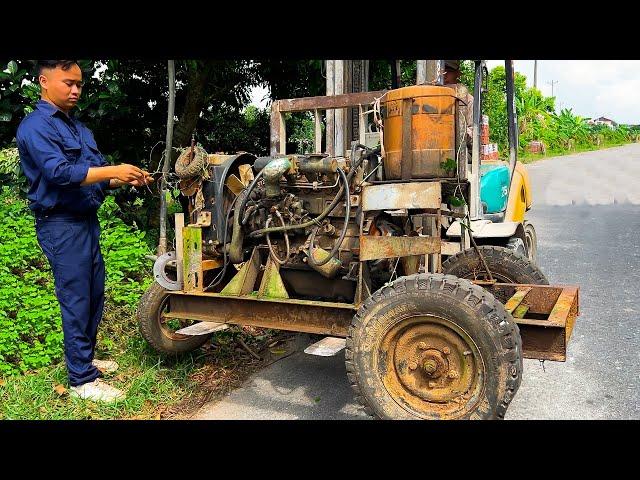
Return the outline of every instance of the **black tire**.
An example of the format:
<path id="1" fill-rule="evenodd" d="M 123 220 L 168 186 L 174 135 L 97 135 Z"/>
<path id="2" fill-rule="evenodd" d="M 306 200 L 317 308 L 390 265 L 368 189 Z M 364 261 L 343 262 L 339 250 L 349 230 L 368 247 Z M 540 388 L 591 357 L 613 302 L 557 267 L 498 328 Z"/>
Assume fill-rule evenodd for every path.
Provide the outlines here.
<path id="1" fill-rule="evenodd" d="M 549 282 L 538 266 L 531 262 L 526 256 L 519 254 L 508 248 L 496 246 L 480 246 L 478 247 L 492 275 L 500 283 L 514 283 L 547 285 Z M 486 271 L 477 253 L 474 248 L 469 248 L 450 257 L 442 265 L 443 273 L 471 280 L 484 279 L 486 275 Z"/>
<path id="2" fill-rule="evenodd" d="M 398 279 L 377 291 L 366 300 L 352 320 L 347 339 L 345 355 L 347 375 L 358 400 L 368 414 L 383 419 L 502 419 L 521 382 L 522 368 L 522 345 L 518 327 L 511 316 L 490 293 L 466 280 L 443 274 L 415 274 Z M 430 380 L 446 364 L 439 377 Z M 428 371 L 429 362 L 434 369 Z"/>
<path id="3" fill-rule="evenodd" d="M 185 149 L 176 161 L 175 168 L 175 174 L 181 179 L 194 177 L 202 173 L 207 163 L 208 155 L 204 149 L 198 146 L 194 146 L 194 158 L 191 160 L 191 148 L 189 147 Z"/>
<path id="4" fill-rule="evenodd" d="M 138 321 L 140 332 L 145 339 L 157 352 L 168 354 L 177 354 L 190 352 L 202 346 L 210 337 L 210 335 L 194 336 L 182 335 L 173 333 L 161 324 L 161 312 L 164 308 L 167 300 L 169 296 L 169 292 L 156 282 L 153 283 L 142 296 L 139 303 L 136 315 Z"/>
<path id="5" fill-rule="evenodd" d="M 537 235 L 535 229 L 531 223 L 524 223 L 525 243 L 524 241 L 527 253 L 528 258 L 532 263 L 537 264 Z"/>

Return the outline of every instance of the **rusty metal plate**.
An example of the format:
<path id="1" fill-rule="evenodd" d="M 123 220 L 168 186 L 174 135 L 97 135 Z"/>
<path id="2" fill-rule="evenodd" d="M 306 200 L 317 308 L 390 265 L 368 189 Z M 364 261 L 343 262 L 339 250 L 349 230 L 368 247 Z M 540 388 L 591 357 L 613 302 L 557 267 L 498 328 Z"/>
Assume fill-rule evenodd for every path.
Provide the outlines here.
<path id="1" fill-rule="evenodd" d="M 176 295 L 171 295 L 170 300 L 171 315 L 177 318 L 213 322 L 253 326 L 341 337 L 345 337 L 357 306 L 351 304 L 291 299 L 260 299 L 254 296 L 232 297 L 208 292 L 196 293 L 176 292 Z"/>
<path id="2" fill-rule="evenodd" d="M 184 335 L 195 336 L 206 335 L 215 332 L 228 329 L 230 327 L 226 324 L 211 322 L 198 322 L 194 324 L 176 331 L 175 333 Z M 172 318 L 170 313 L 165 314 L 165 318 Z"/>
<path id="3" fill-rule="evenodd" d="M 338 337 L 326 337 L 321 340 L 307 347 L 303 352 L 311 355 L 322 356 L 333 356 L 346 347 L 346 339 Z"/>
<path id="4" fill-rule="evenodd" d="M 411 183 L 399 183 L 375 185 L 368 185 L 363 188 L 362 195 L 362 206 L 364 211 L 379 210 L 418 209 L 428 209 L 426 208 L 439 209 L 441 206 L 441 186 L 439 182 L 415 182 Z"/>
<path id="5" fill-rule="evenodd" d="M 441 239 L 437 237 L 419 236 L 408 237 L 392 236 L 360 236 L 360 261 L 384 258 L 402 257 L 415 255 L 432 254 L 440 253 Z"/>

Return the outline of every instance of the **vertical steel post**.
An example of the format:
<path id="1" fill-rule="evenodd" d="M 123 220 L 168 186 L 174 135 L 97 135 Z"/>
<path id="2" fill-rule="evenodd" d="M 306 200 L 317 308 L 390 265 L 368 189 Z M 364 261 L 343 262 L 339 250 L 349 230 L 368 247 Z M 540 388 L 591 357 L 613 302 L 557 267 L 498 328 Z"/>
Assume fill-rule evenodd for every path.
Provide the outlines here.
<path id="1" fill-rule="evenodd" d="M 480 193 L 479 189 L 480 179 L 480 134 L 481 102 L 482 78 L 483 62 L 479 60 L 475 62 L 473 114 L 472 149 L 472 165 L 470 179 L 470 217 L 472 220 L 481 218 L 482 214 L 480 206 Z"/>
<path id="2" fill-rule="evenodd" d="M 426 83 L 427 79 L 427 61 L 425 60 L 417 60 L 416 84 L 417 85 L 423 85 Z"/>
<path id="3" fill-rule="evenodd" d="M 335 142 L 334 147 L 336 156 L 344 156 L 345 152 L 345 123 L 346 109 L 335 109 Z M 334 73 L 335 77 L 334 90 L 334 95 L 340 95 L 344 93 L 344 60 L 334 60 Z"/>
<path id="4" fill-rule="evenodd" d="M 326 152 L 333 157 L 335 154 L 335 110 L 331 109 L 327 109 L 325 112 L 326 118 Z M 330 96 L 335 94 L 334 73 L 334 60 L 326 60 L 326 95 Z"/>
<path id="5" fill-rule="evenodd" d="M 514 75 L 513 60 L 505 60 L 506 88 L 506 94 L 508 121 L 509 160 L 510 178 L 512 180 L 517 160 L 518 140 L 517 121 L 517 114 L 515 106 Z"/>
<path id="6" fill-rule="evenodd" d="M 166 227 L 167 219 L 166 184 L 166 175 L 169 171 L 172 149 L 173 126 L 174 122 L 175 96 L 175 67 L 174 60 L 168 60 L 169 91 L 167 124 L 166 139 L 166 145 L 164 161 L 162 172 L 160 207 L 160 222 L 159 243 L 157 251 L 159 256 L 167 252 L 167 240 Z"/>

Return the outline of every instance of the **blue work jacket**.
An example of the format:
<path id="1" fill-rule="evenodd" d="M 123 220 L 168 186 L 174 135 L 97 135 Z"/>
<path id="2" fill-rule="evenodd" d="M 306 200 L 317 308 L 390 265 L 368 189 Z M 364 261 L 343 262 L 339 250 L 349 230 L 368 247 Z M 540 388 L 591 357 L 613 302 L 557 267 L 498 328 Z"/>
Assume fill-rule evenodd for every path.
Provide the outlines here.
<path id="1" fill-rule="evenodd" d="M 68 115 L 48 102 L 41 99 L 36 105 L 35 110 L 24 118 L 18 127 L 16 138 L 22 168 L 29 182 L 28 196 L 30 209 L 37 213 L 45 213 L 53 211 L 75 214 L 89 214 L 95 212 L 104 200 L 109 181 L 83 186 L 79 185 L 86 177 L 89 168 L 109 165 L 98 149 L 92 133 L 86 126 L 72 115 Z"/>

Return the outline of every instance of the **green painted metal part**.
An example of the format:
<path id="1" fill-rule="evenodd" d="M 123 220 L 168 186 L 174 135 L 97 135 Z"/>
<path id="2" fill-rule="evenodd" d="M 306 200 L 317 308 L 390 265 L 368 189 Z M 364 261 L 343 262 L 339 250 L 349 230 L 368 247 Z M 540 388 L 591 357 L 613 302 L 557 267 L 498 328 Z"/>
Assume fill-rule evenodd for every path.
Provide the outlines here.
<path id="1" fill-rule="evenodd" d="M 269 257 L 263 276 L 258 293 L 258 298 L 290 298 L 279 273 L 279 265 Z"/>
<path id="2" fill-rule="evenodd" d="M 522 304 L 520 304 L 513 312 L 512 317 L 522 319 L 529 309 L 529 306 Z"/>
<path id="3" fill-rule="evenodd" d="M 201 251 L 202 243 L 202 230 L 198 227 L 183 227 L 183 262 L 184 290 L 193 290 L 202 286 L 202 255 Z"/>
<path id="4" fill-rule="evenodd" d="M 254 248 L 250 260 L 245 263 L 229 283 L 224 287 L 220 293 L 221 295 L 236 296 L 240 296 L 250 294 L 253 290 L 254 285 L 257 277 L 260 265 L 258 248 Z"/>

